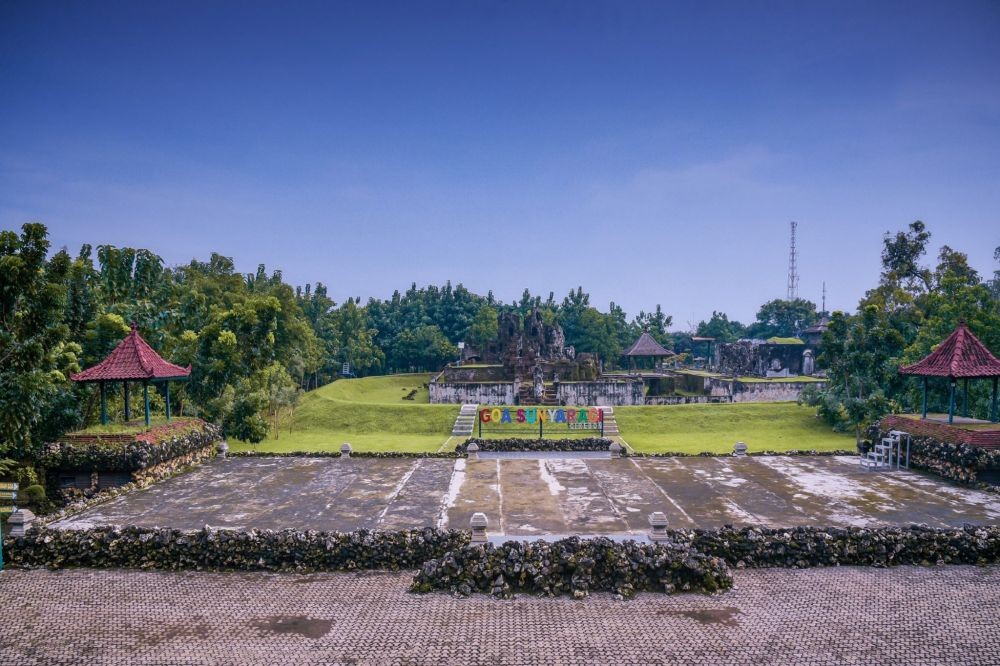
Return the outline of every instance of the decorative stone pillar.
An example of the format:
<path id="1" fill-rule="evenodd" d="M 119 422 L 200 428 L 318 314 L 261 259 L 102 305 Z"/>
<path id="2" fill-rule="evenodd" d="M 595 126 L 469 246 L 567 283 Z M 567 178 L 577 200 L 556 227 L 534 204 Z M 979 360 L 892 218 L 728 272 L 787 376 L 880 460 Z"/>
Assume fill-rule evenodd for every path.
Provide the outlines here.
<path id="1" fill-rule="evenodd" d="M 479 460 L 479 448 L 477 444 L 473 442 L 468 445 L 466 450 L 467 454 L 467 458 L 470 460 Z"/>
<path id="2" fill-rule="evenodd" d="M 341 445 L 340 450 L 341 454 L 341 458 L 350 458 L 352 451 L 352 445 L 346 442 Z"/>
<path id="3" fill-rule="evenodd" d="M 8 521 L 8 525 L 10 532 L 10 536 L 15 537 L 23 537 L 27 531 L 31 528 L 35 518 L 33 512 L 27 509 L 19 509 L 10 515 Z"/>
<path id="4" fill-rule="evenodd" d="M 668 536 L 666 531 L 668 523 L 666 515 L 660 511 L 649 514 L 648 519 L 650 526 L 649 539 L 655 543 L 663 542 L 668 540 Z"/>
<path id="5" fill-rule="evenodd" d="M 228 444 L 225 440 L 221 440 L 217 446 L 218 454 L 220 458 L 226 458 L 228 454 L 229 448 Z"/>
<path id="6" fill-rule="evenodd" d="M 618 442 L 614 441 L 613 440 L 609 448 L 611 458 L 618 458 L 622 456 L 623 448 Z"/>
<path id="7" fill-rule="evenodd" d="M 743 442 L 737 442 L 733 448 L 733 455 L 737 457 L 742 457 L 747 455 L 747 445 Z"/>
<path id="8" fill-rule="evenodd" d="M 482 512 L 475 512 L 470 519 L 471 537 L 471 543 L 486 543 L 488 540 L 487 534 L 488 520 L 486 514 Z"/>

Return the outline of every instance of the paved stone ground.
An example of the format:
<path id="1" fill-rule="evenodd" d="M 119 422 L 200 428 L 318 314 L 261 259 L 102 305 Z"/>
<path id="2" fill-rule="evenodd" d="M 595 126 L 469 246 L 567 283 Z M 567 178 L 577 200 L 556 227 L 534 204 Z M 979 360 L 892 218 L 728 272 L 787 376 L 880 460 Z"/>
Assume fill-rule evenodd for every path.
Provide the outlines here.
<path id="1" fill-rule="evenodd" d="M 1000 664 L 1000 567 L 850 568 L 740 571 L 733 590 L 716 596 L 644 594 L 625 602 L 604 593 L 583 601 L 521 597 L 505 602 L 482 597 L 460 599 L 444 594 L 408 595 L 409 573 L 323 574 L 230 574 L 145 572 L 124 570 L 6 571 L 0 574 L 0 599 L 3 603 L 0 661 L 4 666 L 71 664 L 610 664 Z"/>
<path id="2" fill-rule="evenodd" d="M 594 534 L 623 535 L 646 532 L 648 513 L 664 510 L 672 527 L 715 527 L 727 524 L 760 524 L 768 526 L 910 524 L 953 526 L 1000 523 L 1000 497 L 953 485 L 928 475 L 911 472 L 874 473 L 860 469 L 854 457 L 727 457 L 723 458 L 600 459 L 578 458 L 449 460 L 438 459 L 237 458 L 213 461 L 194 471 L 111 501 L 56 525 L 69 528 L 107 523 L 197 529 L 203 526 L 318 529 L 322 530 L 401 529 L 431 525 L 467 528 L 472 512 L 486 511 L 492 532 L 513 536 Z"/>

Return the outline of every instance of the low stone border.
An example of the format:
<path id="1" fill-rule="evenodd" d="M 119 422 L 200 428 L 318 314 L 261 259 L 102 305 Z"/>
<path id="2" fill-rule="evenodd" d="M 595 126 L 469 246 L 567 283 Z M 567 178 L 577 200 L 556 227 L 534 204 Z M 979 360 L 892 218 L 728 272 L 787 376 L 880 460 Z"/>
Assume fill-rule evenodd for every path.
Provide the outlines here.
<path id="1" fill-rule="evenodd" d="M 583 540 L 573 537 L 555 542 L 526 542 L 510 541 L 498 546 L 487 544 L 470 545 L 426 562 L 415 577 L 410 591 L 422 593 L 437 590 L 446 590 L 461 596 L 480 593 L 508 599 L 518 591 L 549 596 L 569 595 L 579 599 L 593 592 L 611 592 L 624 598 L 630 598 L 641 591 L 674 593 L 684 591 L 711 593 L 732 587 L 733 581 L 729 567 L 722 558 L 706 555 L 677 544 L 650 544 L 633 541 L 617 542 L 602 537 Z"/>
<path id="2" fill-rule="evenodd" d="M 829 527 L 764 528 L 760 527 L 726 528 L 711 530 L 672 530 L 668 532 L 671 539 L 707 555 L 723 558 L 731 565 L 738 567 L 781 567 L 798 568 L 847 565 L 860 566 L 876 566 L 954 564 L 988 564 L 1000 562 L 1000 526 L 967 526 L 963 528 L 945 529 L 913 525 L 912 526 L 854 527 L 843 528 Z"/>
<path id="3" fill-rule="evenodd" d="M 141 434 L 131 441 L 103 441 L 98 437 L 92 441 L 78 442 L 73 441 L 55 442 L 47 445 L 38 462 L 40 466 L 48 469 L 137 473 L 199 451 L 213 445 L 222 439 L 221 427 L 212 424 L 184 422 L 185 429 L 196 428 L 179 436 L 174 436 L 155 441 L 148 441 L 138 438 L 149 435 Z"/>
<path id="4" fill-rule="evenodd" d="M 910 467 L 925 470 L 952 481 L 986 490 L 1000 491 L 997 486 L 978 482 L 978 473 L 987 470 L 1000 469 L 1000 449 L 988 449 L 970 445 L 962 442 L 947 442 L 924 435 L 911 433 L 910 446 Z M 875 424 L 869 431 L 869 435 L 876 443 L 888 435 L 888 431 L 882 431 L 882 424 Z M 895 418 L 891 424 L 897 424 L 908 419 Z M 906 424 L 900 427 L 901 431 Z"/>
<path id="5" fill-rule="evenodd" d="M 612 443 L 610 439 L 592 437 L 575 439 L 535 439 L 521 438 L 489 439 L 471 438 L 456 447 L 455 451 L 465 454 L 470 444 L 477 444 L 479 452 L 532 452 L 565 451 L 571 452 L 586 451 L 609 451 Z"/>
<path id="6" fill-rule="evenodd" d="M 74 567 L 228 571 L 284 571 L 307 572 L 366 569 L 416 569 L 426 561 L 462 547 L 469 542 L 469 533 L 462 531 L 431 528 L 380 532 L 364 530 L 341 533 L 287 530 L 218 530 L 207 528 L 192 532 L 178 530 L 136 527 L 103 526 L 82 530 L 31 529 L 22 537 L 9 537 L 4 540 L 5 564 L 24 568 L 45 567 L 54 569 Z"/>

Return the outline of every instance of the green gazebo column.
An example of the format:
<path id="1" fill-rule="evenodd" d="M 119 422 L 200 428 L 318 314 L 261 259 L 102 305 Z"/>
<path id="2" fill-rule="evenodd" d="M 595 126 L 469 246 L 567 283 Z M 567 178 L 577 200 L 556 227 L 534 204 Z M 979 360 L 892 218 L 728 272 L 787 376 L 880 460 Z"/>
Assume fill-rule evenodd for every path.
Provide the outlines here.
<path id="1" fill-rule="evenodd" d="M 922 412 L 922 418 L 925 419 L 927 418 L 927 403 L 928 383 L 928 379 L 925 375 L 923 378 L 923 389 Z"/>
<path id="2" fill-rule="evenodd" d="M 968 413 L 967 409 L 968 405 L 968 395 L 969 379 L 965 378 L 963 382 L 963 391 L 962 414 L 963 417 L 968 417 Z"/>
<path id="3" fill-rule="evenodd" d="M 106 425 L 108 421 L 107 417 L 106 398 L 106 387 L 104 381 L 100 381 L 99 384 L 100 390 L 101 412 L 101 424 Z"/>
<path id="4" fill-rule="evenodd" d="M 953 421 L 955 403 L 956 381 L 954 378 L 950 378 L 949 391 L 949 402 L 948 423 L 952 425 Z"/>
<path id="5" fill-rule="evenodd" d="M 129 381 L 123 381 L 124 389 L 124 397 L 125 405 L 124 409 L 125 417 L 126 422 L 131 419 L 130 396 Z"/>
<path id="6" fill-rule="evenodd" d="M 998 377 L 993 377 L 992 396 L 992 400 L 991 419 L 994 423 L 998 421 Z"/>
<path id="7" fill-rule="evenodd" d="M 169 421 L 171 417 L 170 392 L 169 387 L 171 382 L 167 381 L 165 384 L 165 408 L 166 420 Z"/>
<path id="8" fill-rule="evenodd" d="M 148 426 L 150 425 L 150 413 L 149 400 L 148 385 L 148 381 L 143 381 L 144 403 L 144 407 L 145 425 Z"/>

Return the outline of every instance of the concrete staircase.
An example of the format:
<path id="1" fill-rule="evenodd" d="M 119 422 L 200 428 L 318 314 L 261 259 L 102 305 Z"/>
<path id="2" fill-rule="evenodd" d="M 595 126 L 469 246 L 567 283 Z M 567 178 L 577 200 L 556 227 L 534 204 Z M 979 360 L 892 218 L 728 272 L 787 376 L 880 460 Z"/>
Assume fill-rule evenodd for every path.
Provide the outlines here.
<path id="1" fill-rule="evenodd" d="M 546 384 L 543 396 L 540 401 L 535 398 L 532 385 L 522 383 L 519 388 L 518 397 L 518 404 L 524 406 L 533 406 L 537 405 L 544 406 L 558 406 L 559 402 L 556 396 L 556 390 L 554 386 Z"/>
<path id="2" fill-rule="evenodd" d="M 463 436 L 467 437 L 472 436 L 476 420 L 478 404 L 463 404 L 453 426 L 452 436 Z"/>
<path id="3" fill-rule="evenodd" d="M 601 406 L 600 409 L 602 409 L 604 414 L 604 424 L 603 433 L 604 437 L 620 437 L 619 430 L 614 414 L 614 408 L 611 406 Z"/>

